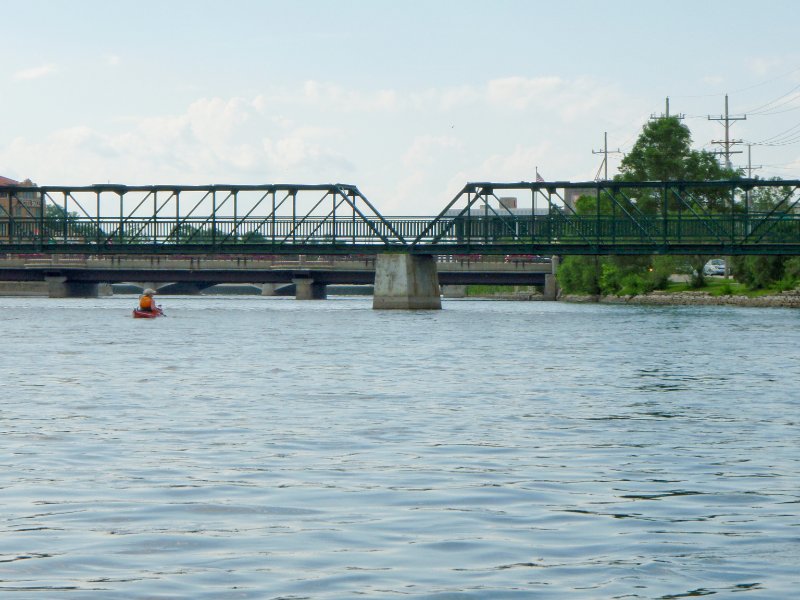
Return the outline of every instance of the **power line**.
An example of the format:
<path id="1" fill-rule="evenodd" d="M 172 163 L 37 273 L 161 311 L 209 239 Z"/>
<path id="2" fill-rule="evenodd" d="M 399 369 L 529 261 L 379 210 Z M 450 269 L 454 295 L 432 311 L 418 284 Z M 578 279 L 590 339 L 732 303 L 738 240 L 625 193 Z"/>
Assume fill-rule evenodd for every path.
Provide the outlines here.
<path id="1" fill-rule="evenodd" d="M 753 145 L 770 146 L 789 145 L 795 143 L 800 133 L 800 123 L 798 123 L 793 126 L 781 132 L 760 140 L 757 142 L 752 142 Z"/>
<path id="2" fill-rule="evenodd" d="M 800 83 L 784 94 L 773 100 L 747 111 L 748 114 L 755 114 L 766 113 L 780 106 L 797 98 L 797 95 L 793 96 L 784 102 L 778 103 L 781 100 L 787 97 L 800 88 Z"/>
<path id="3" fill-rule="evenodd" d="M 738 93 L 750 90 L 771 83 L 800 71 L 800 66 L 782 74 L 755 84 L 733 90 L 733 93 Z M 720 93 L 711 93 L 707 94 L 687 95 L 678 95 L 677 98 L 700 98 L 717 97 L 723 95 Z"/>
<path id="4" fill-rule="evenodd" d="M 740 116 L 731 116 L 729 113 L 728 96 L 726 93 L 725 98 L 725 114 L 717 117 L 708 116 L 708 120 L 720 121 L 724 122 L 725 136 L 724 140 L 716 140 L 711 142 L 714 144 L 720 144 L 724 149 L 713 153 L 719 155 L 724 155 L 725 159 L 725 167 L 730 170 L 732 166 L 730 158 L 731 154 L 738 154 L 743 152 L 730 150 L 732 146 L 742 143 L 742 140 L 730 140 L 730 127 L 732 121 L 742 120 L 746 120 L 746 115 Z"/>

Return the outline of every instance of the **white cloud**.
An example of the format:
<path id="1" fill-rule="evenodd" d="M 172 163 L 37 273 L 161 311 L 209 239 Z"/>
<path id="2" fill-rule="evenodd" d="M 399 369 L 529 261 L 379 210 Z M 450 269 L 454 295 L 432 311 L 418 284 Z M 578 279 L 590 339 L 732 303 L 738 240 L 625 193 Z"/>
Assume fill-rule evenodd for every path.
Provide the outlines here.
<path id="1" fill-rule="evenodd" d="M 749 71 L 758 76 L 761 77 L 768 75 L 784 64 L 784 60 L 776 57 L 753 57 L 746 61 L 746 65 Z"/>
<path id="2" fill-rule="evenodd" d="M 487 95 L 490 103 L 505 107 L 509 107 L 519 110 L 523 110 L 538 102 L 547 101 L 563 88 L 563 81 L 557 77 L 548 77 L 531 79 L 520 77 L 510 77 L 490 81 L 487 86 Z"/>
<path id="3" fill-rule="evenodd" d="M 55 72 L 56 68 L 54 64 L 47 64 L 18 71 L 13 75 L 14 79 L 21 80 L 33 80 L 45 77 Z"/>
<path id="4" fill-rule="evenodd" d="M 121 57 L 117 55 L 113 54 L 109 54 L 104 57 L 105 62 L 107 66 L 115 67 L 121 65 Z"/>
<path id="5" fill-rule="evenodd" d="M 274 140 L 266 138 L 261 141 L 268 162 L 280 173 L 290 174 L 296 172 L 304 172 L 314 171 L 318 173 L 332 173 L 339 170 L 352 171 L 353 165 L 347 158 L 334 149 L 335 145 L 329 144 L 327 140 L 335 135 L 335 131 L 322 128 L 310 127 L 298 128 L 279 138 Z"/>
<path id="6" fill-rule="evenodd" d="M 535 146 L 527 146 L 517 145 L 512 151 L 505 153 L 499 153 L 489 156 L 477 167 L 473 176 L 477 180 L 500 181 L 534 181 L 536 168 L 546 163 L 552 153 L 551 146 L 547 141 Z"/>
<path id="7" fill-rule="evenodd" d="M 346 111 L 391 111 L 399 108 L 399 93 L 393 90 L 379 90 L 366 92 L 355 90 L 349 90 L 335 84 L 325 83 L 309 80 L 304 83 L 301 97 L 306 104 L 323 108 Z M 289 92 L 296 98 L 298 94 Z"/>
<path id="8" fill-rule="evenodd" d="M 232 98 L 226 101 L 219 98 L 205 99 L 196 100 L 190 105 L 186 116 L 192 132 L 200 142 L 211 144 L 222 143 L 232 138 L 236 129 L 250 121 L 256 110 L 252 103 L 241 98 Z"/>
<path id="9" fill-rule="evenodd" d="M 581 117 L 595 113 L 600 106 L 611 109 L 617 105 L 623 96 L 614 86 L 588 78 L 578 78 L 571 80 L 566 80 L 559 77 L 544 77 L 534 78 L 510 77 L 488 81 L 486 89 L 486 96 L 489 104 L 498 108 L 541 114 L 556 114 L 563 122 L 572 122 Z"/>
<path id="10" fill-rule="evenodd" d="M 20 138 L 0 149 L 0 162 L 43 184 L 84 184 L 110 180 L 122 183 L 321 183 L 339 181 L 357 184 L 384 214 L 435 214 L 467 181 L 486 180 L 522 181 L 534 179 L 537 164 L 546 178 L 561 179 L 597 169 L 591 150 L 606 129 L 629 128 L 642 110 L 609 84 L 587 79 L 513 77 L 493 80 L 475 86 L 463 85 L 404 92 L 388 89 L 348 89 L 336 84 L 308 81 L 293 88 L 267 88 L 250 97 L 198 97 L 179 112 L 120 119 L 102 127 L 92 122 L 64 128 L 33 138 Z M 596 113 L 603 113 L 603 122 L 597 122 Z"/>
<path id="11" fill-rule="evenodd" d="M 403 156 L 403 164 L 407 167 L 428 167 L 433 166 L 441 151 L 452 151 L 461 147 L 461 145 L 457 138 L 450 136 L 438 136 L 424 135 L 416 138 Z"/>

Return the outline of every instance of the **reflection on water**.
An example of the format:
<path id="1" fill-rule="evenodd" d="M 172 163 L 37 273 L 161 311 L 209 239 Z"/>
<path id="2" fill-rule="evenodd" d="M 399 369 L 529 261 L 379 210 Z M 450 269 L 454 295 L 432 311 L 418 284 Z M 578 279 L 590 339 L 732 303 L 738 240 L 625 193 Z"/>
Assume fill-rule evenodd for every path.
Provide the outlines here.
<path id="1" fill-rule="evenodd" d="M 168 319 L 131 320 L 132 297 L 94 300 L 0 299 L 4 345 L 0 415 L 0 591 L 5 597 L 134 598 L 601 598 L 677 598 L 744 593 L 754 598 L 791 598 L 800 585 L 800 460 L 797 388 L 800 313 L 790 310 L 562 305 L 554 303 L 447 301 L 443 312 L 372 312 L 368 298 L 304 302 L 278 298 L 165 297 Z"/>

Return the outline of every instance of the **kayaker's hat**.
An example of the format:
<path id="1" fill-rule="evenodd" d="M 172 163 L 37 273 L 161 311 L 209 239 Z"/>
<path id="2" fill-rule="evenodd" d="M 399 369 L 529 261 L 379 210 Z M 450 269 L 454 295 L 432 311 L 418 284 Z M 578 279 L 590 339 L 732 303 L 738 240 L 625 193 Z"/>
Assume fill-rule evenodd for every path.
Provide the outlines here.
<path id="1" fill-rule="evenodd" d="M 155 294 L 156 293 L 155 290 L 149 288 L 144 290 L 143 294 L 147 296 L 151 296 Z"/>

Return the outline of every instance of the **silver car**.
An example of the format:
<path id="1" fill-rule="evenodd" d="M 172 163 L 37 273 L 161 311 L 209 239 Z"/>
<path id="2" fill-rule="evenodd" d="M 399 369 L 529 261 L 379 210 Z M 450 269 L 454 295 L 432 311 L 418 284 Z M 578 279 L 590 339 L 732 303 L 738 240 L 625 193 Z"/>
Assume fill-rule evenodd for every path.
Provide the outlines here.
<path id="1" fill-rule="evenodd" d="M 725 261 L 721 259 L 712 259 L 706 263 L 703 269 L 704 275 L 708 275 L 712 276 L 717 275 L 725 275 Z"/>

